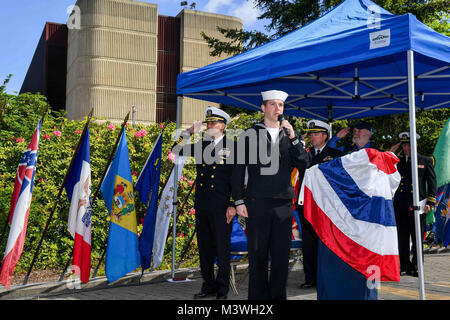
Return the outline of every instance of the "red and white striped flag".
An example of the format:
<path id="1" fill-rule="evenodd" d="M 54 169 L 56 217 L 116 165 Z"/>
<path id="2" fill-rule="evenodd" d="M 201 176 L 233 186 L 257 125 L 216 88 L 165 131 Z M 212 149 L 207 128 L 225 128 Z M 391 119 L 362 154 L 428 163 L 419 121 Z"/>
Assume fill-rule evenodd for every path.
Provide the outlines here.
<path id="1" fill-rule="evenodd" d="M 13 193 L 11 201 L 10 216 L 10 221 L 11 225 L 7 244 L 0 271 L 0 282 L 8 289 L 13 274 L 18 261 L 22 253 L 25 238 L 34 182 L 35 173 L 37 161 L 40 132 L 41 131 L 42 119 L 41 119 L 26 150 L 23 155 L 18 166 L 16 176 Z"/>

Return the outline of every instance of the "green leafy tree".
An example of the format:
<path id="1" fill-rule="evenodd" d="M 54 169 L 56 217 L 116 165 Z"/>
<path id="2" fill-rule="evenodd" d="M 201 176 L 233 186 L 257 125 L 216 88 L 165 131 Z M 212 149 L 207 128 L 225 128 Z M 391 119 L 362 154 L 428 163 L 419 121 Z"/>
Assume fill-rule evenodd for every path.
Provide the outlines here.
<path id="1" fill-rule="evenodd" d="M 253 4 L 263 12 L 257 19 L 267 19 L 268 23 L 265 28 L 269 35 L 256 31 L 247 31 L 234 29 L 218 28 L 218 30 L 227 40 L 223 41 L 202 33 L 203 37 L 211 49 L 210 55 L 215 56 L 219 56 L 223 53 L 228 54 L 235 54 L 243 52 L 282 36 L 299 28 L 315 20 L 342 2 L 342 0 L 255 0 Z M 398 15 L 409 13 L 413 14 L 422 22 L 439 32 L 448 35 L 450 31 L 448 9 L 450 6 L 450 0 L 376 0 L 374 2 L 392 13 Z"/>
<path id="2" fill-rule="evenodd" d="M 269 35 L 265 35 L 260 32 L 217 28 L 228 40 L 222 41 L 202 33 L 205 40 L 211 48 L 210 55 L 219 57 L 222 53 L 231 54 L 237 54 L 248 50 L 282 36 L 299 28 L 313 21 L 340 4 L 344 0 L 255 0 L 254 4 L 263 12 L 257 19 L 267 19 L 268 23 L 265 27 Z M 412 13 L 421 21 L 440 33 L 450 35 L 450 20 L 448 12 L 450 5 L 450 0 L 433 0 L 429 1 L 421 0 L 375 0 L 374 2 L 390 12 L 397 15 Z M 417 131 L 422 137 L 419 144 L 419 152 L 431 155 L 441 128 L 450 115 L 448 108 L 434 111 L 419 112 L 417 116 Z M 397 141 L 397 136 L 400 131 L 409 130 L 409 121 L 408 114 L 394 115 L 367 119 L 376 129 L 376 133 L 373 138 L 376 144 L 381 148 L 387 150 Z M 220 107 L 234 116 L 244 112 L 249 115 L 255 114 L 251 111 L 227 106 Z M 332 123 L 335 134 L 340 129 L 348 125 L 354 124 L 357 120 L 343 120 Z M 289 121 L 294 122 L 296 129 L 302 132 L 306 122 L 305 119 L 290 117 Z M 348 135 L 341 143 L 351 143 L 351 135 Z"/>

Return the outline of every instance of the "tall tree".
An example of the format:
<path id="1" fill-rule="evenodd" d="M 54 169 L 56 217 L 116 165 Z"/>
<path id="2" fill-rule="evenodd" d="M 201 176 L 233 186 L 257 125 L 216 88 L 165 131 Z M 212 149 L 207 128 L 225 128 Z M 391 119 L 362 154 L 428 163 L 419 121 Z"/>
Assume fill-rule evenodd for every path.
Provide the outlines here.
<path id="1" fill-rule="evenodd" d="M 263 12 L 258 18 L 267 19 L 268 23 L 265 27 L 268 35 L 260 32 L 218 28 L 228 41 L 223 41 L 203 34 L 211 49 L 210 55 L 219 56 L 223 53 L 234 55 L 248 50 L 282 36 L 299 28 L 318 18 L 342 2 L 344 0 L 253 0 L 254 4 Z M 450 0 L 372 0 L 377 4 L 392 13 L 398 15 L 412 13 L 422 22 L 439 32 L 450 36 L 450 16 L 448 12 L 450 5 Z M 431 155 L 439 133 L 445 122 L 450 116 L 450 109 L 440 109 L 426 112 L 419 112 L 417 116 L 417 132 L 422 136 L 418 150 L 424 154 Z M 407 114 L 392 115 L 368 119 L 376 129 L 376 133 L 373 139 L 380 148 L 387 149 L 398 141 L 398 130 L 409 130 L 409 119 Z M 356 120 L 342 120 L 333 122 L 333 131 L 336 132 L 341 128 L 354 124 Z M 225 106 L 220 106 L 234 116 L 241 112 L 252 113 L 248 110 Z M 295 119 L 299 131 L 305 124 L 299 119 Z M 352 141 L 343 141 L 349 143 Z"/>
<path id="2" fill-rule="evenodd" d="M 293 31 L 318 18 L 342 2 L 344 0 L 254 0 L 255 7 L 259 8 L 263 12 L 257 19 L 266 19 L 269 21 L 265 28 L 269 35 L 256 31 L 247 31 L 235 29 L 230 29 L 218 28 L 218 30 L 228 40 L 222 41 L 216 38 L 211 37 L 204 33 L 201 34 L 211 49 L 210 55 L 215 56 L 219 56 L 223 53 L 231 55 L 237 54 L 248 50 Z M 439 32 L 450 35 L 450 20 L 448 12 L 450 5 L 450 0 L 375 0 L 374 2 L 394 14 L 401 15 L 409 12 L 413 14 L 422 22 Z"/>

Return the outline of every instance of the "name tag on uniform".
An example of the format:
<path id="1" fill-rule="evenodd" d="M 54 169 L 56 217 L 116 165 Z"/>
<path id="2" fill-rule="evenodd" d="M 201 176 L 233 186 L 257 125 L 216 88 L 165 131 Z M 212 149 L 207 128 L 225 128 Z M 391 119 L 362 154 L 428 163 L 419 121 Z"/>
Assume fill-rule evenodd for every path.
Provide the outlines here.
<path id="1" fill-rule="evenodd" d="M 424 168 L 424 165 L 417 165 L 418 168 Z"/>
<path id="2" fill-rule="evenodd" d="M 323 160 L 323 162 L 328 161 L 330 161 L 334 159 L 333 157 L 329 156 L 325 157 Z"/>
<path id="3" fill-rule="evenodd" d="M 223 159 L 227 159 L 230 155 L 231 154 L 231 150 L 228 148 L 223 148 L 218 151 L 218 156 Z"/>

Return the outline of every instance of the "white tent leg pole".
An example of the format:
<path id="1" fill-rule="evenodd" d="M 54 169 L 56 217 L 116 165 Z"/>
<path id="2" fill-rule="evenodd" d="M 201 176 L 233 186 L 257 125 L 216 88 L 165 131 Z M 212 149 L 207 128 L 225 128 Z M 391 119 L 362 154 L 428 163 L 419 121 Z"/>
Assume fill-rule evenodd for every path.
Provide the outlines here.
<path id="1" fill-rule="evenodd" d="M 408 92 L 409 110 L 410 132 L 411 157 L 412 165 L 413 198 L 414 217 L 415 225 L 416 247 L 417 255 L 418 273 L 420 297 L 421 300 L 425 300 L 424 277 L 423 272 L 422 249 L 422 237 L 420 227 L 420 210 L 418 210 L 419 202 L 418 177 L 417 164 L 417 143 L 416 136 L 415 97 L 414 74 L 414 56 L 412 50 L 408 50 L 407 53 L 408 79 Z"/>
<path id="2" fill-rule="evenodd" d="M 178 155 L 175 159 L 174 172 L 174 180 L 173 203 L 173 212 L 172 214 L 173 218 L 172 243 L 172 257 L 171 276 L 173 280 L 175 277 L 175 271 L 176 249 L 176 222 L 177 204 L 178 174 Z M 176 125 L 177 139 L 178 137 L 178 132 L 180 128 L 181 116 L 181 101 L 182 97 L 178 95 L 177 100 L 176 121 Z"/>

